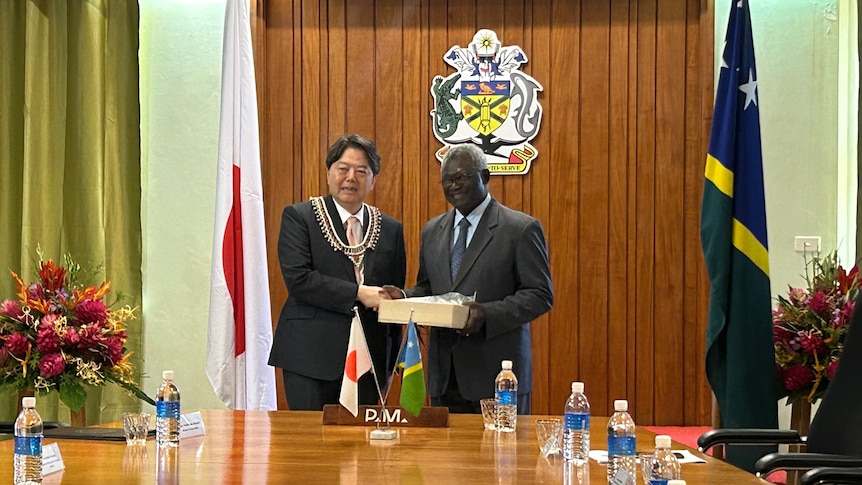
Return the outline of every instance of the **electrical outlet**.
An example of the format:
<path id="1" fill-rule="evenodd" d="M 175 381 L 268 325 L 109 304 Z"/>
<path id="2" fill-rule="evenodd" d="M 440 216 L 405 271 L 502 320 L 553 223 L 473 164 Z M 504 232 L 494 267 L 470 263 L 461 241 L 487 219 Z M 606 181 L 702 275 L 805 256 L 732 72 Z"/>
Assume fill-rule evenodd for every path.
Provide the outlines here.
<path id="1" fill-rule="evenodd" d="M 806 252 L 810 253 L 815 252 L 819 252 L 821 247 L 821 237 L 817 236 L 796 236 L 794 240 L 794 250 L 797 252 Z"/>

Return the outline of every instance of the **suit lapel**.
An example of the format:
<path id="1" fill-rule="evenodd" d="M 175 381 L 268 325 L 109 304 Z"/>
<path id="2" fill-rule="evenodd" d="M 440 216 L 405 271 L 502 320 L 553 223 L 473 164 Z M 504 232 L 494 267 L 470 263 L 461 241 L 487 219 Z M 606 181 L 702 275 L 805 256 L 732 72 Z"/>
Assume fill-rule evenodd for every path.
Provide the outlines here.
<path id="1" fill-rule="evenodd" d="M 498 224 L 499 210 L 496 200 L 492 198 L 482 217 L 479 222 L 466 250 L 461 261 L 458 272 L 452 284 L 453 289 L 458 285 L 463 278 L 469 271 L 480 255 L 490 243 L 493 238 L 493 234 Z M 454 224 L 454 211 L 453 218 L 452 224 Z M 449 252 L 451 255 L 451 245 Z M 450 228 L 450 233 L 453 232 Z"/>

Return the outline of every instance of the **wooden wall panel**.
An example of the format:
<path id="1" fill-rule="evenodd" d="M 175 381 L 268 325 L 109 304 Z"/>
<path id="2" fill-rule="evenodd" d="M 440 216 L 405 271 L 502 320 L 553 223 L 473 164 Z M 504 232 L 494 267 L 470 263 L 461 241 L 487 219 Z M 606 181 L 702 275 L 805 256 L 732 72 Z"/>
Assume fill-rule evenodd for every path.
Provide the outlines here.
<path id="1" fill-rule="evenodd" d="M 285 205 L 327 192 L 323 162 L 327 145 L 344 133 L 357 132 L 374 139 L 382 156 L 382 170 L 369 202 L 404 222 L 408 259 L 408 285 L 415 283 L 420 229 L 427 219 L 449 209 L 439 185 L 439 163 L 433 154 L 441 147 L 431 131 L 431 78 L 453 72 L 441 58 L 452 45 L 467 46 L 479 28 L 494 29 L 504 45 L 521 45 L 530 61 L 521 68 L 544 85 L 539 98 L 544 113 L 540 132 L 532 143 L 540 152 L 527 176 L 493 176 L 489 190 L 507 206 L 530 213 L 542 222 L 549 245 L 555 294 L 555 308 L 532 324 L 534 355 L 533 412 L 560 414 L 572 380 L 584 380 L 595 414 L 610 414 L 613 400 L 627 397 L 638 424 L 708 424 L 711 398 L 704 374 L 704 333 L 708 285 L 701 256 L 698 230 L 703 167 L 712 105 L 712 9 L 710 0 L 460 0 L 252 0 L 261 115 L 263 170 L 274 322 L 286 297 L 276 252 L 280 212 Z"/>

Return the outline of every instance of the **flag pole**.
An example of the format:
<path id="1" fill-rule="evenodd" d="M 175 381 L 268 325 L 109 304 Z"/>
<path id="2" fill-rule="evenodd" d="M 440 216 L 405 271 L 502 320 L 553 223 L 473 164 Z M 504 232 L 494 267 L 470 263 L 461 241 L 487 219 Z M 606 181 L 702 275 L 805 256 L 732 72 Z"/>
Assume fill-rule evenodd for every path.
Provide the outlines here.
<path id="1" fill-rule="evenodd" d="M 389 440 L 394 439 L 398 436 L 395 431 L 390 428 L 390 417 L 386 411 L 385 404 L 385 398 L 380 386 L 380 385 L 373 360 L 373 358 L 369 359 L 371 371 L 382 407 L 381 411 L 385 424 L 385 428 L 381 429 L 379 421 L 377 424 L 378 429 L 372 431 L 370 434 L 370 439 L 384 439 Z M 359 314 L 357 305 L 352 308 L 355 316 L 361 324 L 362 320 Z M 367 347 L 367 342 L 366 344 L 366 351 L 370 355 L 370 351 Z M 362 331 L 364 332 L 364 327 Z"/>
<path id="2" fill-rule="evenodd" d="M 402 362 L 402 357 L 408 336 L 406 332 L 402 337 L 402 341 L 400 345 L 396 360 L 386 386 L 386 391 L 381 396 L 381 406 L 387 430 L 391 428 L 391 423 L 389 414 L 386 411 L 386 400 L 391 389 L 393 380 L 390 376 L 394 376 Z M 412 307 L 410 313 L 408 322 L 412 321 L 414 310 Z M 379 422 L 378 427 L 379 429 Z"/>

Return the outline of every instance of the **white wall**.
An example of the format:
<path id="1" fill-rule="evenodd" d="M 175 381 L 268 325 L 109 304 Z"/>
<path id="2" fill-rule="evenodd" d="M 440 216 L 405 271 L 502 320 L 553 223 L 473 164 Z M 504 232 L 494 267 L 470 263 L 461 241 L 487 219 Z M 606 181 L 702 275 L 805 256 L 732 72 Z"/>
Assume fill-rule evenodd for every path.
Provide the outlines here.
<path id="1" fill-rule="evenodd" d="M 162 369 L 174 369 L 185 409 L 225 408 L 215 395 L 205 373 L 207 324 L 216 178 L 222 40 L 225 0 L 140 0 L 140 58 L 142 129 L 144 277 L 144 371 L 148 377 L 143 380 L 144 389 L 153 394 L 160 382 Z"/>

